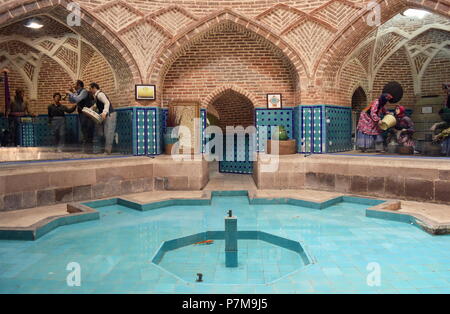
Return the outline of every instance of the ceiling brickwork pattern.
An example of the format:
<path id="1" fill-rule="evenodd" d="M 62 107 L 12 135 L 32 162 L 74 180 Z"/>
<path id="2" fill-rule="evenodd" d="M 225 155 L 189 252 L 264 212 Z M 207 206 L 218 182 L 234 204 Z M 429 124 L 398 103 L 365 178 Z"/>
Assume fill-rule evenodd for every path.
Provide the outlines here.
<path id="1" fill-rule="evenodd" d="M 325 95 L 326 89 L 338 87 L 339 73 L 354 57 L 372 79 L 386 59 L 400 47 L 405 46 L 411 59 L 411 66 L 418 77 L 424 72 L 427 64 L 438 52 L 447 50 L 446 38 L 430 44 L 424 34 L 419 38 L 417 32 L 427 27 L 440 25 L 440 31 L 448 36 L 449 28 L 450 2 L 446 0 L 398 0 L 380 1 L 383 27 L 369 26 L 366 20 L 371 12 L 366 8 L 370 0 L 321 0 L 307 1 L 291 0 L 282 2 L 267 0 L 231 0 L 214 2 L 201 0 L 110 1 L 102 0 L 95 1 L 79 0 L 83 14 L 83 30 L 75 30 L 71 39 L 63 42 L 58 41 L 62 36 L 72 32 L 60 23 L 49 21 L 52 25 L 50 38 L 37 42 L 32 38 L 27 38 L 39 48 L 39 52 L 50 56 L 65 66 L 71 75 L 76 76 L 86 63 L 80 62 L 79 53 L 87 49 L 77 46 L 81 41 L 91 45 L 102 53 L 114 69 L 119 81 L 131 88 L 131 83 L 161 83 L 171 63 L 175 62 L 174 56 L 182 55 L 185 48 L 210 28 L 226 20 L 240 25 L 259 36 L 270 45 L 283 52 L 298 74 L 302 92 L 310 89 L 307 94 L 322 97 L 314 91 L 321 88 Z M 60 0 L 57 10 L 52 2 L 47 0 L 24 1 L 0 0 L 0 24 L 7 24 L 0 31 L 1 38 L 16 34 L 23 37 L 30 36 L 17 30 L 10 22 L 38 13 L 47 13 L 61 22 L 65 16 L 67 1 Z M 441 14 L 401 24 L 391 18 L 409 7 L 425 8 Z M 22 69 L 28 76 L 33 74 L 32 61 L 24 60 Z"/>

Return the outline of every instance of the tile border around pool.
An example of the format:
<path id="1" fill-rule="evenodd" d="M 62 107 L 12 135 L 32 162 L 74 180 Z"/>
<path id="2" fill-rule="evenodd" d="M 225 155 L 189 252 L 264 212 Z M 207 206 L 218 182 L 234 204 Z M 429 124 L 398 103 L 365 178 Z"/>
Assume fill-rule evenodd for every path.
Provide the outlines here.
<path id="1" fill-rule="evenodd" d="M 300 199 L 284 197 L 284 198 L 266 198 L 257 197 L 257 191 L 233 190 L 231 191 L 206 191 L 202 198 L 184 199 L 177 199 L 171 198 L 150 203 L 141 203 L 124 198 L 118 198 L 85 203 L 83 204 L 95 208 L 116 204 L 123 205 L 139 211 L 146 211 L 171 206 L 181 206 L 210 205 L 213 197 L 228 196 L 247 196 L 250 205 L 262 205 L 285 204 L 305 207 L 322 210 L 342 202 L 346 202 L 374 206 L 366 210 L 366 217 L 395 221 L 411 224 L 428 233 L 434 235 L 443 235 L 450 234 L 450 224 L 440 224 L 418 214 L 403 212 L 401 213 L 382 209 L 381 206 L 391 203 L 386 200 L 348 195 L 342 195 L 337 197 L 333 197 L 323 202 L 317 202 Z"/>
<path id="2" fill-rule="evenodd" d="M 366 217 L 386 220 L 400 222 L 410 224 L 432 235 L 446 235 L 450 234 L 450 223 L 438 223 L 422 215 L 415 213 L 401 212 L 397 212 L 384 209 L 379 206 L 375 206 L 366 210 Z"/>
<path id="3" fill-rule="evenodd" d="M 62 216 L 54 216 L 46 218 L 28 227 L 4 227 L 0 228 L 0 240 L 16 240 L 33 241 L 38 239 L 48 233 L 61 226 L 101 219 L 99 213 L 95 208 L 118 204 L 140 211 L 147 211 L 172 206 L 185 206 L 210 205 L 213 197 L 222 196 L 248 196 L 249 204 L 256 205 L 285 204 L 312 208 L 322 210 L 342 202 L 348 202 L 374 206 L 366 210 L 366 217 L 401 222 L 411 224 L 428 233 L 434 235 L 443 235 L 450 234 L 450 223 L 440 224 L 419 214 L 404 212 L 396 212 L 383 209 L 381 205 L 390 202 L 383 200 L 345 195 L 331 198 L 323 202 L 305 201 L 307 200 L 292 198 L 263 198 L 257 197 L 257 191 L 206 191 L 202 197 L 189 199 L 182 198 L 178 199 L 174 198 L 169 198 L 149 203 L 142 203 L 122 197 L 93 201 L 74 204 L 67 204 L 68 208 L 73 210 L 73 214 Z"/>
<path id="4" fill-rule="evenodd" d="M 88 221 L 99 220 L 100 218 L 99 212 L 87 206 L 80 204 L 67 204 L 69 215 L 48 217 L 28 227 L 0 227 L 0 240 L 11 240 L 30 241 L 34 241 L 61 226 L 69 225 Z"/>
<path id="5" fill-rule="evenodd" d="M 240 286 L 244 285 L 261 286 L 265 286 L 272 285 L 288 277 L 304 270 L 315 263 L 315 259 L 307 252 L 305 244 L 300 241 L 293 240 L 261 231 L 238 231 L 238 239 L 245 240 L 257 240 L 266 242 L 273 245 L 278 246 L 284 249 L 292 251 L 298 254 L 304 263 L 304 266 L 297 269 L 267 283 L 261 284 L 244 284 L 246 283 L 220 284 L 220 285 L 231 286 Z M 167 252 L 195 244 L 202 241 L 211 240 L 225 240 L 225 231 L 206 231 L 199 233 L 162 242 L 158 249 L 151 259 L 153 265 L 162 271 L 189 285 L 194 285 L 198 284 L 189 282 L 163 267 L 159 265 Z M 219 285 L 218 283 L 199 283 L 199 285 Z"/>

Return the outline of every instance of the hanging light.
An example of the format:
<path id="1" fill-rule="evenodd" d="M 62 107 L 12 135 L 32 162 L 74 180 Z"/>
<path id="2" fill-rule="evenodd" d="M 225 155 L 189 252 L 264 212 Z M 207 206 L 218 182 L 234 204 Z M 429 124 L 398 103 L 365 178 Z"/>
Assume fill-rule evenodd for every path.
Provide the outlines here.
<path id="1" fill-rule="evenodd" d="M 416 18 L 417 18 L 421 19 L 430 14 L 428 11 L 416 9 L 407 9 L 407 10 L 403 12 L 403 15 L 407 17 Z"/>
<path id="2" fill-rule="evenodd" d="M 44 26 L 40 20 L 36 18 L 33 18 L 33 19 L 26 21 L 28 22 L 24 25 L 28 28 L 35 29 L 39 29 L 43 27 Z"/>

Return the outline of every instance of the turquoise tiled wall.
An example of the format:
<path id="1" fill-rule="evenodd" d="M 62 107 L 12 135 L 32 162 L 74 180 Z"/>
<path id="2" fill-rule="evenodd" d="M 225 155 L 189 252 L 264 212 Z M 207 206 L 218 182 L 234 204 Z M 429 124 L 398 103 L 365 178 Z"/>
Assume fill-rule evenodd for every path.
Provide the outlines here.
<path id="1" fill-rule="evenodd" d="M 292 108 L 277 110 L 271 110 L 259 108 L 255 110 L 255 117 L 257 132 L 257 151 L 265 152 L 266 141 L 259 140 L 265 137 L 264 132 L 268 131 L 267 138 L 271 138 L 271 127 L 282 125 L 287 131 L 289 138 L 297 139 L 298 153 L 331 153 L 352 150 L 351 135 L 351 108 L 326 105 L 317 105 L 315 106 L 300 106 Z M 149 155 L 158 155 L 163 153 L 163 137 L 167 115 L 167 109 L 147 107 L 118 108 L 118 121 L 117 126 L 118 142 L 114 147 L 114 151 L 120 153 L 140 156 Z M 48 146 L 54 144 L 46 116 L 39 116 L 34 123 L 24 123 L 20 129 L 22 142 L 22 146 Z M 80 138 L 77 115 L 67 115 L 67 143 L 76 143 Z M 207 140 L 205 133 L 207 122 L 207 111 L 202 108 L 201 113 L 202 124 L 200 132 L 201 136 L 202 152 L 206 152 L 205 148 Z M 251 166 L 248 162 L 241 170 L 245 173 L 250 172 Z M 7 128 L 7 122 L 5 118 L 0 118 L 0 127 Z"/>
<path id="2" fill-rule="evenodd" d="M 33 118 L 33 122 L 26 122 L 21 124 L 19 130 L 20 145 L 23 147 L 41 147 L 50 146 L 54 145 L 54 140 L 52 132 L 49 124 L 48 123 L 48 115 L 40 115 L 40 116 Z M 66 115 L 66 143 L 69 144 L 77 143 L 79 140 L 78 115 Z M 2 120 L 7 121 L 4 117 Z"/>
<path id="3" fill-rule="evenodd" d="M 270 139 L 271 135 L 272 127 L 280 126 L 284 126 L 287 132 L 290 139 L 294 138 L 294 131 L 293 110 L 291 109 L 270 110 L 266 109 L 259 109 L 259 108 L 255 110 L 255 120 L 257 131 L 257 146 L 259 152 L 265 152 L 267 142 L 262 139 Z"/>
<path id="4" fill-rule="evenodd" d="M 298 153 L 314 153 L 316 154 L 347 151 L 352 149 L 352 140 L 351 133 L 352 129 L 351 108 L 326 105 L 319 105 L 315 106 L 299 106 L 294 109 L 295 128 L 294 129 L 295 137 L 298 143 Z"/>
<path id="5" fill-rule="evenodd" d="M 134 136 L 133 138 L 134 130 L 133 126 L 134 124 L 134 110 L 131 108 L 123 108 L 125 109 L 119 108 L 121 109 L 117 109 L 117 122 L 116 131 L 118 138 L 118 143 L 115 143 L 114 146 L 113 151 L 116 152 L 127 155 L 127 154 L 132 155 L 133 153 L 133 142 Z"/>
<path id="6" fill-rule="evenodd" d="M 134 120 L 133 127 L 134 131 L 133 144 L 133 154 L 138 156 L 149 155 L 158 155 L 162 153 L 162 147 L 161 117 L 161 109 L 153 107 L 139 107 L 133 108 L 134 112 Z"/>
<path id="7" fill-rule="evenodd" d="M 351 109 L 349 108 L 333 106 L 325 106 L 325 110 L 326 136 L 325 140 L 326 144 L 326 152 L 331 153 L 346 151 L 352 150 L 352 120 Z"/>
<path id="8" fill-rule="evenodd" d="M 250 136 L 246 135 L 245 141 L 244 148 L 240 147 L 235 135 L 234 143 L 227 143 L 226 136 L 224 136 L 223 161 L 219 161 L 219 171 L 223 173 L 253 174 L 253 161 L 251 161 L 250 150 Z M 234 151 L 234 160 L 230 160 L 231 158 L 227 157 L 227 153 L 232 152 L 230 151 Z"/>

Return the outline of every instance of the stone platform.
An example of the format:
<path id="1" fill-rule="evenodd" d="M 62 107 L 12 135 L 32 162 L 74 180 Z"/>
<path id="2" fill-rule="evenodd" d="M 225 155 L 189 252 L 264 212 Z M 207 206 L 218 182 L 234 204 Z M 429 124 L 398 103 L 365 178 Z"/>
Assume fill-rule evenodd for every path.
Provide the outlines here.
<path id="1" fill-rule="evenodd" d="M 200 159 L 196 161 L 175 161 L 169 156 L 160 156 L 156 158 L 142 157 L 111 157 L 77 160 L 30 163 L 14 163 L 0 164 L 0 210 L 4 211 L 37 207 L 117 196 L 127 194 L 151 191 L 155 189 L 166 190 L 201 190 L 208 183 L 208 165 L 206 161 Z"/>
<path id="2" fill-rule="evenodd" d="M 392 198 L 404 200 L 446 204 L 450 204 L 450 159 L 446 158 L 394 157 L 368 156 L 357 156 L 334 154 L 330 155 L 313 155 L 307 156 L 301 155 L 279 156 L 279 166 L 277 172 L 263 172 L 263 166 L 268 164 L 263 160 L 271 155 L 259 155 L 258 160 L 255 164 L 253 177 L 258 188 L 263 190 L 270 189 L 288 190 L 293 189 L 309 189 L 383 198 Z"/>

